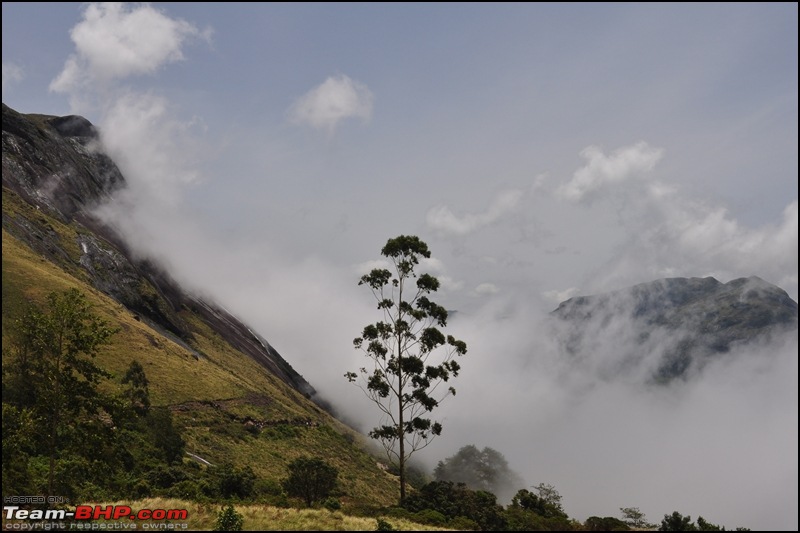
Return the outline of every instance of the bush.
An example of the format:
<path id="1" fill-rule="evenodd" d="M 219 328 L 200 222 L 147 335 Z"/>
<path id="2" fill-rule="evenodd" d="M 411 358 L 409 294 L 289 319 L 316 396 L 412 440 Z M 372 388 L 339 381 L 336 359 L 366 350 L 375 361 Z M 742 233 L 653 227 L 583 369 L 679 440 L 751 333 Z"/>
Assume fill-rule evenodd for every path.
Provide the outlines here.
<path id="1" fill-rule="evenodd" d="M 165 494 L 170 497 L 182 499 L 186 499 L 195 501 L 202 498 L 204 495 L 203 489 L 196 480 L 183 480 L 174 485 L 167 490 Z"/>
<path id="2" fill-rule="evenodd" d="M 424 524 L 438 526 L 444 526 L 448 519 L 440 512 L 430 509 L 426 509 L 413 514 L 412 520 Z"/>
<path id="3" fill-rule="evenodd" d="M 376 531 L 394 531 L 394 529 L 392 525 L 388 522 L 380 518 L 377 519 Z"/>
<path id="4" fill-rule="evenodd" d="M 480 530 L 480 526 L 474 521 L 468 518 L 463 516 L 459 516 L 448 521 L 447 525 L 448 529 L 463 531 Z"/>
<path id="5" fill-rule="evenodd" d="M 218 515 L 217 520 L 215 524 L 214 531 L 242 531 L 243 527 L 243 516 L 234 509 L 232 505 L 229 505 L 223 508 Z"/>
<path id="6" fill-rule="evenodd" d="M 309 508 L 317 501 L 327 497 L 337 484 L 338 470 L 320 458 L 299 458 L 289 464 L 289 476 L 283 483 L 283 487 L 290 496 L 301 497 L 306 503 Z"/>
<path id="7" fill-rule="evenodd" d="M 401 507 L 390 507 L 385 511 L 385 515 L 389 517 L 406 520 L 413 521 L 415 514 Z"/>
<path id="8" fill-rule="evenodd" d="M 341 504 L 338 499 L 329 497 L 323 502 L 323 506 L 331 512 L 341 510 Z"/>
<path id="9" fill-rule="evenodd" d="M 477 523 L 482 530 L 505 530 L 506 524 L 502 507 L 497 504 L 496 498 L 493 494 L 483 491 L 473 491 L 461 483 L 457 484 L 445 481 L 434 481 L 424 486 L 417 492 L 406 498 L 403 506 L 408 510 L 418 512 L 428 509 L 436 511 L 450 519 L 460 517 L 465 517 Z"/>
<path id="10" fill-rule="evenodd" d="M 222 465 L 214 472 L 217 479 L 217 485 L 220 495 L 225 499 L 236 497 L 242 499 L 250 497 L 253 493 L 256 477 L 251 467 L 247 466 L 241 469 L 236 468 L 232 465 L 228 463 Z"/>
<path id="11" fill-rule="evenodd" d="M 630 527 L 622 520 L 612 517 L 602 517 L 592 516 L 585 521 L 585 526 L 588 531 L 629 531 Z"/>

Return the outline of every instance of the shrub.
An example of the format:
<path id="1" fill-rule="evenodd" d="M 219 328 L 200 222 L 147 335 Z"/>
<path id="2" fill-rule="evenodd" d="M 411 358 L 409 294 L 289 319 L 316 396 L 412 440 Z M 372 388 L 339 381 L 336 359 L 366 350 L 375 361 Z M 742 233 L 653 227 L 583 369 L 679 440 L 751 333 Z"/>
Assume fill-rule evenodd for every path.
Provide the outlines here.
<path id="1" fill-rule="evenodd" d="M 215 524 L 214 531 L 242 531 L 243 527 L 243 516 L 234 509 L 232 505 L 229 504 L 220 511 Z"/>
<path id="2" fill-rule="evenodd" d="M 612 517 L 602 517 L 592 516 L 587 519 L 584 524 L 587 530 L 592 531 L 629 531 L 630 527 L 622 520 Z"/>
<path id="3" fill-rule="evenodd" d="M 336 511 L 341 509 L 341 504 L 338 499 L 330 497 L 323 502 L 323 506 L 331 512 Z"/>
<path id="4" fill-rule="evenodd" d="M 448 519 L 441 513 L 437 511 L 429 509 L 426 509 L 413 514 L 413 520 L 425 524 L 439 526 L 444 526 Z"/>
<path id="5" fill-rule="evenodd" d="M 394 529 L 392 525 L 388 522 L 380 518 L 377 519 L 376 531 L 394 531 Z"/>
<path id="6" fill-rule="evenodd" d="M 463 516 L 459 516 L 448 521 L 447 526 L 450 529 L 461 531 L 480 530 L 480 526 L 474 521 L 468 518 Z"/>
<path id="7" fill-rule="evenodd" d="M 247 466 L 241 469 L 235 468 L 232 464 L 227 463 L 219 466 L 215 473 L 217 480 L 217 485 L 220 495 L 224 498 L 228 498 L 237 497 L 241 499 L 250 497 L 252 495 L 256 477 L 251 467 Z"/>
<path id="8" fill-rule="evenodd" d="M 300 497 L 305 501 L 309 508 L 317 501 L 327 497 L 337 484 L 338 470 L 320 458 L 299 458 L 289 464 L 289 476 L 282 484 L 288 495 Z"/>

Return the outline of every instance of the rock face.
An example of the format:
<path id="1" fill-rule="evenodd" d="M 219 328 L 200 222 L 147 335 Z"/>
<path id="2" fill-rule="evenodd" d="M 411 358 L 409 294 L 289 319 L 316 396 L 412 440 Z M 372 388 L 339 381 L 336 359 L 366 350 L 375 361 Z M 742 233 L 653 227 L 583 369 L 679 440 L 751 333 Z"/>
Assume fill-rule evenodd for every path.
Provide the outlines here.
<path id="1" fill-rule="evenodd" d="M 108 198 L 115 190 L 124 185 L 124 179 L 113 161 L 100 151 L 97 132 L 88 120 L 78 116 L 58 117 L 39 115 L 23 115 L 2 104 L 2 185 L 12 189 L 29 202 L 57 216 L 63 221 L 69 221 L 77 214 Z"/>
<path id="2" fill-rule="evenodd" d="M 139 319 L 193 351 L 198 358 L 203 355 L 189 347 L 193 338 L 191 329 L 181 315 L 187 311 L 196 315 L 234 347 L 251 357 L 291 386 L 308 396 L 314 395 L 314 389 L 261 337 L 236 318 L 213 304 L 187 293 L 162 269 L 152 262 L 134 259 L 120 237 L 92 215 L 92 208 L 111 198 L 115 191 L 125 187 L 125 180 L 114 162 L 102 152 L 97 130 L 87 119 L 77 116 L 23 115 L 2 104 L 2 146 L 3 228 L 41 255 L 110 296 L 133 312 Z"/>
<path id="3" fill-rule="evenodd" d="M 713 278 L 673 278 L 660 280 L 601 295 L 576 297 L 562 303 L 551 313 L 566 352 L 576 356 L 592 357 L 592 352 L 619 351 L 619 361 L 633 364 L 650 356 L 652 378 L 661 383 L 677 378 L 685 378 L 691 371 L 702 368 L 710 359 L 747 344 L 767 340 L 774 334 L 790 329 L 798 329 L 798 305 L 781 289 L 757 277 L 736 279 L 724 284 Z"/>

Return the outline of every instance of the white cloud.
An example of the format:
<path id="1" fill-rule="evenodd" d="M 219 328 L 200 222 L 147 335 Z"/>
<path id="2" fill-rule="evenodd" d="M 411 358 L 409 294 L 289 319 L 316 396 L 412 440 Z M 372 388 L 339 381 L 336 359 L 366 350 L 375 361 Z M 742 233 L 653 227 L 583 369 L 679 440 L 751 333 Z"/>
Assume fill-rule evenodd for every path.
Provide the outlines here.
<path id="1" fill-rule="evenodd" d="M 503 191 L 496 196 L 486 211 L 479 213 L 468 213 L 458 217 L 447 205 L 439 205 L 428 211 L 426 219 L 428 227 L 444 236 L 450 235 L 461 236 L 469 234 L 488 226 L 514 211 L 523 195 L 522 191 L 513 189 Z"/>
<path id="2" fill-rule="evenodd" d="M 344 75 L 334 76 L 328 77 L 324 82 L 301 97 L 293 104 L 289 110 L 290 119 L 295 123 L 308 125 L 316 129 L 321 129 L 333 132 L 340 121 L 349 118 L 361 118 L 365 123 L 371 119 L 374 96 L 367 86 Z"/>
<path id="3" fill-rule="evenodd" d="M 439 259 L 435 257 L 429 258 L 420 258 L 419 269 L 420 272 L 427 272 L 433 275 L 438 275 L 445 272 L 446 270 L 444 263 Z"/>
<path id="4" fill-rule="evenodd" d="M 390 269 L 391 267 L 390 263 L 384 259 L 379 259 L 377 260 L 369 260 L 365 262 L 357 264 L 354 268 L 355 273 L 360 276 L 368 274 L 375 269 Z"/>
<path id="5" fill-rule="evenodd" d="M 587 161 L 586 165 L 576 171 L 570 181 L 557 189 L 557 195 L 568 200 L 577 201 L 590 198 L 606 185 L 624 182 L 632 179 L 641 178 L 651 171 L 664 154 L 663 149 L 652 148 L 645 142 L 641 141 L 633 145 L 616 150 L 609 156 L 605 155 L 599 147 L 592 145 L 584 149 L 580 154 Z"/>
<path id="6" fill-rule="evenodd" d="M 578 289 L 574 287 L 572 287 L 562 290 L 552 290 L 543 292 L 542 296 L 549 301 L 558 304 L 567 300 L 574 296 L 578 291 Z"/>
<path id="7" fill-rule="evenodd" d="M 8 62 L 2 62 L 2 91 L 5 91 L 9 86 L 22 80 L 24 76 L 22 68 L 14 63 Z"/>
<path id="8" fill-rule="evenodd" d="M 193 37 L 209 37 L 209 31 L 202 32 L 186 21 L 171 18 L 148 4 L 94 3 L 88 5 L 83 15 L 83 20 L 72 29 L 71 36 L 77 51 L 67 59 L 64 69 L 50 84 L 50 90 L 58 92 L 69 92 L 82 87 L 135 75 L 152 74 L 165 64 L 179 61 L 184 58 L 181 48 L 187 39 Z"/>
<path id="9" fill-rule="evenodd" d="M 500 291 L 497 286 L 491 283 L 482 283 L 475 288 L 474 291 L 477 295 L 489 295 L 496 294 Z"/>
<path id="10" fill-rule="evenodd" d="M 179 200 L 186 185 L 193 183 L 199 178 L 198 164 L 201 152 L 192 122 L 179 120 L 170 112 L 170 104 L 165 98 L 151 94 L 141 94 L 126 92 L 118 95 L 105 113 L 101 130 L 101 138 L 105 149 L 126 176 L 129 188 L 126 194 L 135 194 L 141 203 L 159 202 L 173 207 Z"/>
<path id="11" fill-rule="evenodd" d="M 436 276 L 439 281 L 442 290 L 448 292 L 456 292 L 461 290 L 464 285 L 464 281 L 456 280 L 449 276 L 445 275 L 440 275 Z"/>
<path id="12" fill-rule="evenodd" d="M 798 281 L 798 203 L 796 199 L 787 205 L 779 222 L 754 228 L 739 223 L 723 206 L 713 205 L 685 197 L 676 190 L 670 190 L 655 181 L 651 187 L 619 191 L 625 198 L 626 211 L 619 213 L 619 220 L 628 238 L 616 251 L 613 259 L 598 268 L 594 288 L 612 288 L 663 277 L 691 276 L 713 276 L 722 281 L 755 275 L 781 287 L 793 298 L 797 299 Z"/>

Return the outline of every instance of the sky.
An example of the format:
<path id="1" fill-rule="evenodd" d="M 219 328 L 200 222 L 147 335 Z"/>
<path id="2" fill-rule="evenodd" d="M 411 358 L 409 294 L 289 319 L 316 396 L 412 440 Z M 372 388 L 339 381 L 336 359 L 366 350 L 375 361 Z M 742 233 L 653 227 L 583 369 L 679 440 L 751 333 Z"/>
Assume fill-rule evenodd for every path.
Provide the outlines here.
<path id="1" fill-rule="evenodd" d="M 436 301 L 456 313 L 449 325 L 468 344 L 456 396 L 441 407 L 445 434 L 418 456 L 431 465 L 467 444 L 494 447 L 532 484 L 555 484 L 570 515 L 580 519 L 638 505 L 653 522 L 675 510 L 732 527 L 797 529 L 797 335 L 742 353 L 684 385 L 653 392 L 627 379 L 606 383 L 590 370 L 565 371 L 555 345 L 540 324 L 545 315 L 570 296 L 603 292 L 666 277 L 715 277 L 722 282 L 755 275 L 798 297 L 798 16 L 796 4 L 341 4 L 183 3 L 119 4 L 10 2 L 2 5 L 3 102 L 21 113 L 82 114 L 99 127 L 104 148 L 116 161 L 130 186 L 97 213 L 120 230 L 138 255 L 161 261 L 187 287 L 210 297 L 255 327 L 327 398 L 367 428 L 378 414 L 342 375 L 364 363 L 351 344 L 365 324 L 378 319 L 370 294 L 356 282 L 378 259 L 385 240 L 401 234 L 418 235 L 433 251 L 424 268 L 443 282 Z"/>

